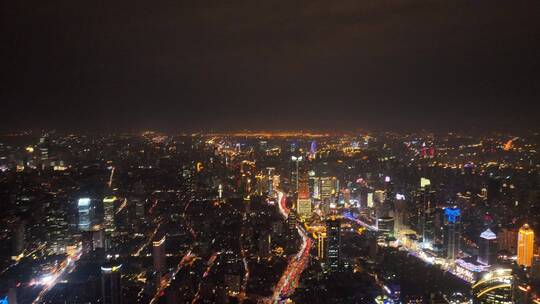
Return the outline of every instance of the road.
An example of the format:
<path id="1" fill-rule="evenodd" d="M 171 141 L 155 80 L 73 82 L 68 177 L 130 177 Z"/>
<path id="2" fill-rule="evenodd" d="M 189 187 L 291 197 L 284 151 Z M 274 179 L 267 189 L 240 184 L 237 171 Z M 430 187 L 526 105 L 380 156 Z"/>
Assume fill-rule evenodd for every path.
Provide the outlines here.
<path id="1" fill-rule="evenodd" d="M 354 216 L 351 212 L 344 212 L 343 215 L 343 217 L 349 220 L 353 221 L 371 231 L 378 231 L 378 229 L 376 226 L 370 225 L 364 222 L 358 218 Z"/>
<path id="2" fill-rule="evenodd" d="M 79 247 L 73 255 L 69 255 L 59 264 L 60 266 L 52 273 L 46 276 L 46 282 L 40 282 L 44 284 L 42 291 L 38 295 L 36 299 L 31 303 L 35 304 L 39 303 L 43 298 L 51 289 L 55 287 L 58 282 L 62 281 L 66 273 L 71 273 L 75 269 L 76 265 L 76 261 L 80 258 L 81 254 L 80 248 Z"/>
<path id="3" fill-rule="evenodd" d="M 156 303 L 163 294 L 164 290 L 169 286 L 171 282 L 188 261 L 194 257 L 193 253 L 192 255 L 192 250 L 190 249 L 182 258 L 174 271 L 162 277 L 160 281 L 160 285 L 151 301 L 150 300 L 150 304 Z"/>
<path id="4" fill-rule="evenodd" d="M 409 255 L 419 259 L 423 261 L 428 264 L 436 264 L 440 266 L 444 271 L 448 272 L 457 277 L 469 283 L 473 282 L 472 278 L 467 278 L 455 271 L 456 263 L 445 259 L 432 256 L 422 249 L 422 244 L 416 241 L 411 241 L 410 245 L 406 242 L 402 242 L 398 239 L 399 244 L 401 245 L 400 249 L 406 251 Z M 350 220 L 363 227 L 371 231 L 378 231 L 377 227 L 368 224 L 359 219 L 349 212 L 344 212 L 343 215 L 344 218 Z"/>
<path id="5" fill-rule="evenodd" d="M 198 303 L 200 299 L 200 295 L 204 278 L 205 278 L 209 275 L 211 270 L 215 263 L 216 257 L 222 253 L 220 252 L 216 252 L 212 254 L 207 263 L 207 268 L 203 275 L 201 280 L 198 286 L 198 289 L 196 294 L 193 300 L 192 299 L 192 304 L 194 304 Z"/>
<path id="6" fill-rule="evenodd" d="M 312 242 L 307 233 L 297 222 L 296 227 L 298 232 L 302 239 L 302 245 L 300 250 L 295 256 L 290 258 L 286 269 L 275 287 L 271 301 L 273 303 L 280 303 L 285 302 L 288 297 L 293 294 L 298 285 L 301 274 L 305 269 L 309 260 L 309 254 L 312 246 Z M 286 220 L 290 211 L 286 206 L 286 195 L 282 192 L 278 190 L 279 210 L 285 220 Z"/>

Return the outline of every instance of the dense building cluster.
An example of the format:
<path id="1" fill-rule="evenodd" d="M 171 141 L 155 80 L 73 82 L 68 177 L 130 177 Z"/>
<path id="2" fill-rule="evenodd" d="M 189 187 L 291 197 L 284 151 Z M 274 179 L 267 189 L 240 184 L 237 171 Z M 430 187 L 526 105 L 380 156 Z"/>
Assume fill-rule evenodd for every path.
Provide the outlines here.
<path id="1" fill-rule="evenodd" d="M 0 300 L 9 303 L 335 303 L 540 303 L 540 262 L 537 233 L 540 228 L 540 136 L 536 134 L 498 134 L 484 135 L 440 134 L 352 133 L 330 134 L 293 132 L 165 134 L 154 132 L 135 134 L 66 134 L 59 132 L 24 132 L 0 136 L 0 201 L 3 208 L 0 224 Z"/>

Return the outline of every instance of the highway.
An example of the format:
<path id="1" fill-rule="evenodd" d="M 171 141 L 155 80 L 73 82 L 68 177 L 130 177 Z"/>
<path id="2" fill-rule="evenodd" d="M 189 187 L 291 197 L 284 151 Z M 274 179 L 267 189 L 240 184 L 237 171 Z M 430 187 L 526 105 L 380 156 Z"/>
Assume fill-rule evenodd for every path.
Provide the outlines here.
<path id="1" fill-rule="evenodd" d="M 370 225 L 364 222 L 358 218 L 354 216 L 351 212 L 344 212 L 343 215 L 344 218 L 355 222 L 356 223 L 371 231 L 378 231 L 378 229 L 376 226 Z"/>
<path id="2" fill-rule="evenodd" d="M 298 285 L 301 274 L 305 269 L 309 260 L 309 254 L 312 246 L 312 242 L 307 233 L 297 222 L 296 227 L 298 232 L 302 239 L 302 243 L 301 248 L 295 256 L 290 258 L 286 269 L 275 287 L 271 301 L 271 303 L 280 303 L 285 302 L 288 297 L 293 294 Z M 290 211 L 286 206 L 286 201 L 287 199 L 283 192 L 279 191 L 278 190 L 279 210 L 285 220 L 286 220 Z"/>

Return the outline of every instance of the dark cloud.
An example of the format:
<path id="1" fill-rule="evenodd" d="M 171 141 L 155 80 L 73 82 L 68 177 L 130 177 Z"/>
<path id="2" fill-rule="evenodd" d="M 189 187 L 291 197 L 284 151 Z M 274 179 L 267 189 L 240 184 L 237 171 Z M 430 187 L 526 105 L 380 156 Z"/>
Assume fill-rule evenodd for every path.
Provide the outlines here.
<path id="1" fill-rule="evenodd" d="M 10 1 L 2 6 L 1 62 L 3 67 L 1 98 L 5 115 L 1 125 L 2 129 L 29 127 L 92 128 L 157 128 L 176 129 L 185 128 L 256 129 L 279 128 L 457 128 L 474 126 L 500 128 L 512 126 L 537 127 L 540 91 L 540 1 L 463 1 L 415 0 L 339 1 L 271 1 L 107 1 L 89 2 L 59 1 Z"/>

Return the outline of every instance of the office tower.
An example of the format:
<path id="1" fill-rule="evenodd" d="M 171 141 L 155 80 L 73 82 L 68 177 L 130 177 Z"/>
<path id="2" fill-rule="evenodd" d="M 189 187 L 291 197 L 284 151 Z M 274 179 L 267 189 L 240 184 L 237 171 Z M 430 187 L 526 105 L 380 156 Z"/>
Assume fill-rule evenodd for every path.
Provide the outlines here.
<path id="1" fill-rule="evenodd" d="M 165 244 L 166 236 L 163 236 L 162 238 L 152 243 L 153 247 L 152 253 L 154 270 L 157 272 L 164 273 L 166 269 L 166 265 Z"/>
<path id="2" fill-rule="evenodd" d="M 326 258 L 327 262 L 327 266 L 330 271 L 335 271 L 339 270 L 341 262 L 341 224 L 339 218 L 333 218 L 326 221 L 327 248 L 327 253 Z"/>
<path id="3" fill-rule="evenodd" d="M 106 237 L 104 228 L 100 225 L 94 225 L 91 230 L 92 230 L 92 238 L 93 246 L 94 250 L 98 248 L 105 248 L 106 241 Z"/>
<path id="4" fill-rule="evenodd" d="M 497 238 L 495 234 L 488 228 L 483 232 L 481 233 L 479 241 L 479 252 L 477 261 L 482 264 L 487 265 L 492 265 L 496 261 L 497 255 Z"/>
<path id="5" fill-rule="evenodd" d="M 296 212 L 292 211 L 288 214 L 287 223 L 289 231 L 290 232 L 291 232 L 295 231 L 297 222 Z"/>
<path id="6" fill-rule="evenodd" d="M 374 194 L 372 192 L 368 192 L 366 198 L 366 206 L 369 208 L 373 208 L 374 206 Z"/>
<path id="7" fill-rule="evenodd" d="M 266 168 L 267 172 L 267 179 L 268 187 L 267 185 L 269 196 L 272 196 L 274 191 L 274 186 L 273 179 L 274 173 L 275 168 L 271 167 L 268 167 Z"/>
<path id="8" fill-rule="evenodd" d="M 312 211 L 312 205 L 310 197 L 305 199 L 299 198 L 297 202 L 297 208 L 299 217 L 303 220 L 304 220 L 311 217 Z"/>
<path id="9" fill-rule="evenodd" d="M 532 265 L 534 246 L 534 231 L 530 228 L 528 224 L 524 224 L 520 229 L 518 234 L 518 238 L 517 249 L 518 253 L 517 264 L 521 266 L 527 267 L 531 267 Z"/>
<path id="10" fill-rule="evenodd" d="M 460 232 L 460 217 L 461 213 L 460 209 L 455 207 L 451 208 L 445 208 L 444 211 L 446 219 L 444 240 L 444 244 L 447 252 L 447 259 L 451 260 L 455 260 L 459 254 L 461 233 Z"/>
<path id="11" fill-rule="evenodd" d="M 19 219 L 15 225 L 12 238 L 12 259 L 14 260 L 18 260 L 22 258 L 24 253 L 25 247 L 25 230 L 26 230 L 24 221 L 20 220 Z"/>
<path id="12" fill-rule="evenodd" d="M 317 256 L 320 261 L 322 261 L 325 259 L 326 247 L 326 233 L 322 232 L 318 232 L 316 233 L 317 239 Z"/>
<path id="13" fill-rule="evenodd" d="M 131 200 L 135 207 L 135 215 L 136 219 L 140 222 L 144 222 L 145 220 L 145 200 L 139 197 L 135 197 L 131 199 Z"/>
<path id="14" fill-rule="evenodd" d="M 299 217 L 303 220 L 307 219 L 307 218 L 311 217 L 312 209 L 312 204 L 311 199 L 309 193 L 309 188 L 307 178 L 303 177 L 299 182 L 299 186 L 297 202 L 297 210 Z"/>
<path id="15" fill-rule="evenodd" d="M 102 303 L 105 304 L 122 304 L 122 293 L 121 274 L 122 264 L 113 263 L 109 263 L 101 267 L 101 281 Z"/>
<path id="16" fill-rule="evenodd" d="M 517 229 L 505 228 L 501 228 L 497 234 L 498 246 L 499 251 L 506 251 L 511 254 L 516 254 L 517 252 L 517 247 L 518 233 Z"/>
<path id="17" fill-rule="evenodd" d="M 109 236 L 113 235 L 116 230 L 115 221 L 115 205 L 117 201 L 117 198 L 113 196 L 108 196 L 110 197 L 104 197 L 103 201 L 104 221 L 105 231 L 108 236 Z"/>
<path id="18" fill-rule="evenodd" d="M 514 303 L 512 300 L 512 291 L 513 277 L 511 269 L 499 269 L 488 273 L 474 284 L 472 285 L 473 299 L 473 303 L 478 304 L 510 304 Z"/>
<path id="19" fill-rule="evenodd" d="M 315 199 L 320 199 L 320 179 L 314 175 L 316 173 L 312 172 L 313 174 L 313 176 L 310 175 L 309 180 L 309 185 L 311 197 Z"/>
<path id="20" fill-rule="evenodd" d="M 81 234 L 81 242 L 82 246 L 81 250 L 83 255 L 86 255 L 94 251 L 94 242 L 93 238 L 94 236 L 94 232 L 92 231 L 82 231 Z"/>
<path id="21" fill-rule="evenodd" d="M 49 254 L 64 254 L 66 251 L 66 247 L 70 241 L 71 235 L 68 234 L 68 230 L 69 224 L 67 219 L 68 215 L 63 205 L 58 201 L 47 202 L 45 219 L 46 227 L 46 234 L 48 246 L 47 250 Z"/>
<path id="22" fill-rule="evenodd" d="M 416 218 L 416 230 L 422 237 L 423 243 L 426 244 L 433 242 L 435 238 L 435 217 L 436 219 L 435 191 L 430 191 L 429 184 L 423 187 L 415 198 L 417 211 Z"/>
<path id="23" fill-rule="evenodd" d="M 297 191 L 298 191 L 299 183 L 299 164 L 303 159 L 303 157 L 301 156 L 291 156 L 291 160 L 295 163 L 295 171 L 294 169 L 291 173 L 291 184 L 294 185 L 294 190 Z"/>
<path id="24" fill-rule="evenodd" d="M 397 194 L 395 199 L 394 202 L 394 222 L 395 226 L 394 227 L 395 234 L 400 233 L 398 232 L 407 228 L 407 205 L 405 200 L 405 196 L 400 194 Z"/>
<path id="25" fill-rule="evenodd" d="M 271 234 L 267 231 L 262 231 L 258 238 L 258 245 L 259 257 L 262 258 L 267 258 L 270 256 L 272 247 L 271 244 L 272 244 L 271 239 L 272 241 Z"/>
<path id="26" fill-rule="evenodd" d="M 338 187 L 338 182 L 336 177 L 321 177 L 320 180 L 320 188 L 319 186 L 320 193 L 320 197 L 322 200 L 331 198 L 336 195 L 336 194 Z"/>
<path id="27" fill-rule="evenodd" d="M 91 199 L 89 198 L 80 198 L 78 201 L 78 214 L 79 218 L 78 225 L 80 231 L 89 231 L 92 225 L 94 212 L 93 208 L 91 204 Z"/>
<path id="28" fill-rule="evenodd" d="M 394 224 L 394 219 L 395 218 L 387 216 L 389 217 L 382 217 L 378 219 L 378 229 L 381 234 L 381 237 L 393 237 L 394 235 L 394 230 L 395 222 Z"/>
<path id="29" fill-rule="evenodd" d="M 50 141 L 48 135 L 48 133 L 40 138 L 38 146 L 38 152 L 39 156 L 38 162 L 41 166 L 42 170 L 43 169 L 49 166 L 50 162 L 49 161 L 49 155 Z"/>

